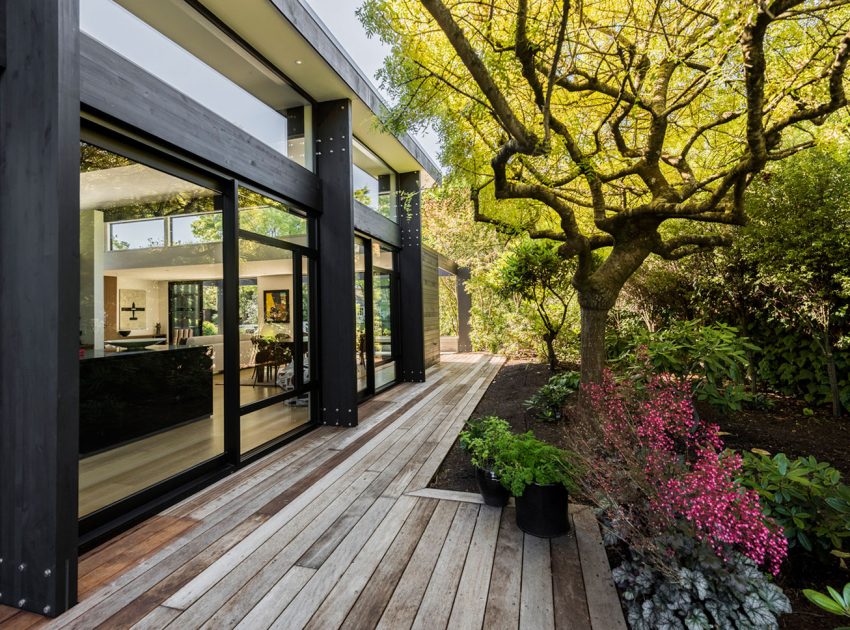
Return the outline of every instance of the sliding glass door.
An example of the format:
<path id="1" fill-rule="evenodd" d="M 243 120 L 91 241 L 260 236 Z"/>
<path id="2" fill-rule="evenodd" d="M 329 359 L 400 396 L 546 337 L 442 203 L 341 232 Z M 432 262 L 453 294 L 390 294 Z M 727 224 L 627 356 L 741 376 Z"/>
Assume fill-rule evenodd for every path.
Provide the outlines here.
<path id="1" fill-rule="evenodd" d="M 284 204 L 241 186 L 239 192 L 239 275 L 242 288 L 252 287 L 257 307 L 240 321 L 240 365 L 239 369 L 240 431 L 240 450 L 243 455 L 276 440 L 311 421 L 310 338 L 310 315 L 312 311 L 309 268 L 313 254 L 308 245 L 308 220 L 291 212 Z"/>
<path id="2" fill-rule="evenodd" d="M 79 513 L 84 519 L 133 497 L 143 495 L 152 487 L 224 455 L 224 405 L 221 366 L 223 342 L 218 332 L 220 288 L 223 276 L 221 239 L 198 238 L 195 244 L 172 244 L 170 225 L 188 215 L 199 234 L 221 215 L 222 195 L 215 182 L 179 177 L 87 142 L 82 142 L 80 169 L 80 420 Z"/>
<path id="3" fill-rule="evenodd" d="M 312 221 L 305 212 L 236 182 L 210 176 L 101 131 L 88 130 L 80 148 L 80 482 L 79 509 L 82 533 L 101 529 L 132 512 L 263 453 L 310 424 L 315 417 L 318 382 L 314 360 L 316 257 Z"/>
<path id="4" fill-rule="evenodd" d="M 398 283 L 394 250 L 381 242 L 355 236 L 354 248 L 355 254 L 355 318 L 356 334 L 355 357 L 357 364 L 357 389 L 362 400 L 396 381 L 396 364 L 398 356 L 396 330 Z"/>

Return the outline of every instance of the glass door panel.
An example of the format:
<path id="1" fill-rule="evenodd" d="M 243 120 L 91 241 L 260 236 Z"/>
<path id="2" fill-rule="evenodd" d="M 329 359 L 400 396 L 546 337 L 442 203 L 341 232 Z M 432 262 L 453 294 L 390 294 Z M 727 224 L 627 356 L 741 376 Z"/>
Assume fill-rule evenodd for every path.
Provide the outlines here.
<path id="1" fill-rule="evenodd" d="M 291 251 L 241 237 L 239 244 L 239 269 L 242 299 L 239 343 L 240 383 L 240 404 L 244 406 L 294 390 L 293 293 L 293 255 Z M 256 301 L 252 304 L 248 303 L 249 298 Z"/>
<path id="2" fill-rule="evenodd" d="M 240 428 L 242 455 L 274 441 L 311 420 L 311 397 L 302 387 L 309 380 L 309 359 L 310 285 L 309 260 L 292 239 L 306 239 L 307 220 L 290 213 L 285 205 L 255 192 L 239 188 L 239 237 L 240 315 L 240 365 L 239 384 L 241 411 Z"/>
<path id="3" fill-rule="evenodd" d="M 311 301 L 312 297 L 310 290 L 310 284 L 312 275 L 311 268 L 313 264 L 311 260 L 305 256 L 302 260 L 302 333 L 303 344 L 302 348 L 303 358 L 303 384 L 309 384 L 312 380 L 312 369 L 311 365 L 312 347 L 311 329 L 313 308 Z"/>
<path id="4" fill-rule="evenodd" d="M 395 381 L 395 359 L 393 334 L 394 330 L 394 314 L 393 310 L 395 289 L 394 254 L 391 250 L 377 243 L 373 243 L 373 280 L 372 284 L 373 298 L 373 341 L 375 374 L 374 379 L 374 385 L 377 390 Z"/>
<path id="5" fill-rule="evenodd" d="M 84 518 L 224 453 L 223 341 L 214 328 L 218 319 L 218 292 L 223 275 L 221 243 L 174 245 L 166 238 L 162 227 L 172 217 L 191 215 L 199 230 L 220 220 L 221 196 L 213 190 L 148 166 L 86 142 L 80 142 L 80 418 L 79 515 Z"/>
<path id="6" fill-rule="evenodd" d="M 367 326 L 367 304 L 370 308 L 368 294 L 367 277 L 366 242 L 360 238 L 354 238 L 354 264 L 355 276 L 354 280 L 355 294 L 355 358 L 357 369 L 357 393 L 366 393 L 370 389 L 369 377 L 372 352 L 369 344 Z"/>

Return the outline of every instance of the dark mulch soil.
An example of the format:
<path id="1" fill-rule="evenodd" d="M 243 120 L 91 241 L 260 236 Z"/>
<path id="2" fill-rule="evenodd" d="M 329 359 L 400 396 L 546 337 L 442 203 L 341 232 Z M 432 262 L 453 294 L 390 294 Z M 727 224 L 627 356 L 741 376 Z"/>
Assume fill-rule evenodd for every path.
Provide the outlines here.
<path id="1" fill-rule="evenodd" d="M 472 414 L 473 418 L 494 415 L 507 419 L 515 432 L 524 432 L 532 429 L 537 437 L 548 442 L 558 444 L 562 438 L 562 430 L 559 423 L 537 422 L 525 408 L 524 401 L 546 383 L 551 375 L 547 366 L 525 360 L 509 360 L 500 370 Z M 462 451 L 456 441 L 431 483 L 430 487 L 470 492 L 479 492 L 473 468 L 470 464 L 468 455 Z"/>
<path id="2" fill-rule="evenodd" d="M 721 425 L 726 446 L 740 450 L 758 448 L 774 453 L 784 452 L 791 457 L 814 455 L 818 460 L 829 462 L 841 472 L 847 481 L 850 477 L 850 419 L 834 420 L 827 409 L 816 409 L 814 415 L 804 415 L 805 404 L 792 398 L 775 396 L 770 398 L 772 406 L 766 409 L 748 410 L 720 417 L 709 409 L 700 409 L 702 416 Z M 547 366 L 523 360 L 510 360 L 501 368 L 471 417 L 497 415 L 508 420 L 516 432 L 531 430 L 541 439 L 562 447 L 566 437 L 563 422 L 550 423 L 537 421 L 525 408 L 524 403 L 537 389 L 547 382 L 550 375 Z M 842 623 L 839 618 L 828 614 L 809 603 L 802 595 L 803 587 L 825 591 L 827 584 L 839 588 L 850 580 L 850 572 L 840 569 L 835 563 L 821 564 L 809 554 L 792 551 L 777 581 L 791 600 L 794 613 L 780 617 L 781 630 L 831 630 Z M 455 442 L 432 482 L 431 487 L 471 492 L 478 492 L 473 470 L 466 455 Z"/>

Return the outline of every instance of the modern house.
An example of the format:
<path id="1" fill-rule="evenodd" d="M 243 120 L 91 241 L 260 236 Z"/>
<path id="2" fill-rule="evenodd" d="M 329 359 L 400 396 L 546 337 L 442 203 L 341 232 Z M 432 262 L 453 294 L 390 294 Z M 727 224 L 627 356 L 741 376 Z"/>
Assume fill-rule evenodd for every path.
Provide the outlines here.
<path id="1" fill-rule="evenodd" d="M 0 603 L 54 616 L 76 604 L 78 552 L 236 470 L 317 425 L 355 426 L 360 402 L 398 381 L 424 381 L 426 367 L 438 360 L 437 255 L 421 248 L 419 192 L 439 178 L 439 170 L 410 136 L 391 136 L 374 124 L 383 104 L 369 82 L 309 9 L 297 0 L 3 0 L 0 4 L 0 538 Z"/>

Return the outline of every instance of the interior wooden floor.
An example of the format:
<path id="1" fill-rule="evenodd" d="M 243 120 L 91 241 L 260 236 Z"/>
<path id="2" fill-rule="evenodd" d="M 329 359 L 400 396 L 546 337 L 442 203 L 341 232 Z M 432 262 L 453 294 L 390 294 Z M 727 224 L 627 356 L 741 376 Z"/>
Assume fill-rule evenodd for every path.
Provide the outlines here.
<path id="1" fill-rule="evenodd" d="M 223 413 L 224 397 L 223 376 L 219 373 L 213 377 L 213 414 L 206 418 L 84 458 L 80 460 L 79 499 L 79 514 L 84 516 L 221 454 L 224 449 L 224 424 Z M 248 452 L 310 421 L 309 407 L 281 403 L 245 415 L 240 419 L 242 452 Z M 240 386 L 240 403 L 244 405 L 282 393 L 276 386 Z M 242 370 L 241 381 L 251 384 L 253 369 Z"/>
<path id="2" fill-rule="evenodd" d="M 321 628 L 555 628 L 620 630 L 625 626 L 594 516 L 587 508 L 572 506 L 573 533 L 551 541 L 523 535 L 513 523 L 513 510 L 484 507 L 477 495 L 427 489 L 427 485 L 503 361 L 486 355 L 444 355 L 440 366 L 428 372 L 428 383 L 399 385 L 361 407 L 361 424 L 353 429 L 319 428 L 80 558 L 80 604 L 50 623 L 36 615 L 0 608 L 9 627 L 94 628 Z"/>

